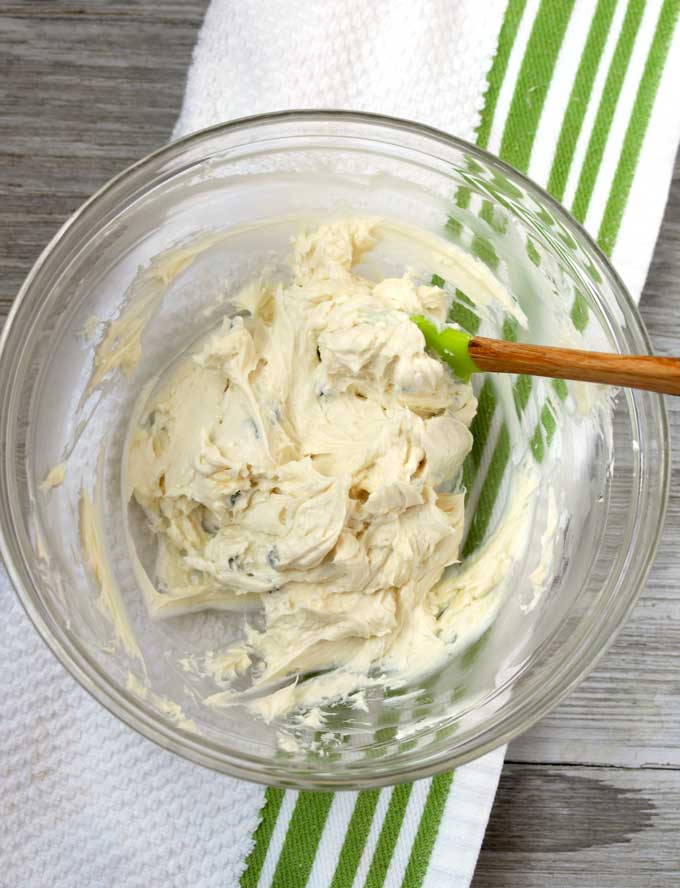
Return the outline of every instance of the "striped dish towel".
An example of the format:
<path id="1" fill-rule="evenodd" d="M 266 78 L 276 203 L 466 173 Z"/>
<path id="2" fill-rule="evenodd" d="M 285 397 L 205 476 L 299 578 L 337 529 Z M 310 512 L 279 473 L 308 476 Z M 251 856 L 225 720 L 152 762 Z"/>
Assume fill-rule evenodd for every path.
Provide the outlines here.
<path id="1" fill-rule="evenodd" d="M 251 0 L 248 5 L 212 0 L 200 35 L 175 136 L 231 118 L 289 108 L 340 108 L 371 111 L 420 121 L 467 139 L 494 152 L 544 186 L 583 223 L 613 261 L 635 298 L 639 298 L 661 221 L 680 134 L 680 29 L 676 27 L 680 0 L 491 0 L 381 0 L 367 5 L 348 0 L 314 0 L 303 5 L 291 0 Z M 462 888 L 470 883 L 503 761 L 504 749 L 445 775 L 388 789 L 332 794 L 263 789 L 261 817 L 239 880 L 242 888 Z M 499 440 L 479 443 L 495 450 L 486 463 L 502 476 L 506 463 Z M 552 435 L 546 418 L 532 447 L 536 455 Z M 577 326 L 587 323 L 584 306 L 574 305 L 571 316 Z"/>
<path id="2" fill-rule="evenodd" d="M 373 111 L 420 120 L 489 148 L 549 188 L 587 227 L 611 257 L 635 297 L 639 297 L 659 227 L 680 133 L 680 28 L 676 27 L 680 0 L 374 0 L 371 4 L 347 0 L 212 0 L 196 48 L 177 134 L 238 116 L 292 107 L 339 107 Z M 116 721 L 67 675 L 37 637 L 0 568 L 0 684 L 4 693 L 0 726 L 0 885 L 40 888 L 169 886 L 176 888 L 376 888 L 462 888 L 470 882 L 502 765 L 503 749 L 448 774 L 391 789 L 330 795 L 268 790 L 211 773 L 158 748 Z M 502 475 L 508 451 L 501 429 L 485 443 L 493 458 L 479 460 Z M 547 415 L 533 448 L 537 459 L 552 434 Z M 577 326 L 588 320 L 577 303 L 571 313 Z M 475 323 L 468 307 L 460 322 Z M 42 691 L 36 706 L 36 681 Z"/>

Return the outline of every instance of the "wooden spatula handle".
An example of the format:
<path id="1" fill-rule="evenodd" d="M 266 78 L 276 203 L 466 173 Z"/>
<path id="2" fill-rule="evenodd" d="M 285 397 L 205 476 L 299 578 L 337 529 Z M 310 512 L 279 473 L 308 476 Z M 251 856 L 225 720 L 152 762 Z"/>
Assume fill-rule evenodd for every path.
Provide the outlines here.
<path id="1" fill-rule="evenodd" d="M 470 357 L 481 370 L 535 375 L 624 386 L 671 394 L 680 395 L 680 358 L 611 354 L 509 342 L 481 337 L 473 337 L 469 343 L 468 349 Z"/>

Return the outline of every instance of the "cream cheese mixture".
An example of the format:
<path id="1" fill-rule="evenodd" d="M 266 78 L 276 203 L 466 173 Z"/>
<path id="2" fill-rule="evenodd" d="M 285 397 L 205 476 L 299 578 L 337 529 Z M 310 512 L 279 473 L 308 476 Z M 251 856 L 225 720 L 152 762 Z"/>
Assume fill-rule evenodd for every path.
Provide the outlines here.
<path id="1" fill-rule="evenodd" d="M 295 240 L 293 278 L 289 285 L 252 284 L 237 297 L 238 316 L 228 319 L 167 373 L 141 407 L 130 439 L 127 470 L 130 493 L 145 512 L 159 545 L 154 586 L 147 584 L 147 605 L 155 616 L 232 606 L 236 597 L 256 598 L 265 613 L 259 628 L 250 627 L 242 643 L 226 651 L 223 659 L 235 677 L 249 671 L 256 685 L 273 686 L 288 675 L 331 670 L 319 686 L 327 696 L 356 689 L 371 671 L 414 671 L 447 652 L 439 616 L 447 604 L 440 581 L 446 568 L 458 562 L 464 519 L 464 493 L 454 485 L 473 440 L 469 428 L 477 405 L 470 386 L 456 381 L 447 368 L 426 352 L 423 336 L 408 316 L 419 312 L 444 322 L 448 307 L 447 295 L 439 287 L 416 284 L 409 275 L 373 282 L 352 269 L 373 243 L 370 222 L 350 221 L 325 225 Z"/>

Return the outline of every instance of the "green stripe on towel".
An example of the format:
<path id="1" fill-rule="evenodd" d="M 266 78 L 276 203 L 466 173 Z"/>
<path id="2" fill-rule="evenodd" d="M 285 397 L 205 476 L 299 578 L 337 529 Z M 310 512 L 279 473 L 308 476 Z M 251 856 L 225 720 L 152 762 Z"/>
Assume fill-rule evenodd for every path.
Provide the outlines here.
<path id="1" fill-rule="evenodd" d="M 527 171 L 535 135 L 552 77 L 556 61 L 573 8 L 574 0 L 542 0 L 534 22 L 516 84 L 501 143 L 500 156 L 521 171 Z"/>
<path id="2" fill-rule="evenodd" d="M 421 888 L 426 873 L 437 836 L 442 816 L 453 780 L 454 772 L 437 775 L 433 778 L 429 789 L 427 798 L 405 873 L 400 888 Z"/>
<path id="3" fill-rule="evenodd" d="M 272 882 L 272 888 L 290 888 L 290 886 L 305 886 L 313 865 L 317 849 L 334 796 L 332 792 L 306 792 L 300 792 L 291 818 Z"/>
<path id="4" fill-rule="evenodd" d="M 607 76 L 579 179 L 571 213 L 581 222 L 585 220 L 607 141 L 616 108 L 635 43 L 644 8 L 644 0 L 629 0 L 624 20 Z"/>
<path id="5" fill-rule="evenodd" d="M 412 789 L 413 784 L 403 783 L 394 787 L 380 834 L 363 888 L 382 888 L 388 868 L 390 864 L 399 835 Z"/>
<path id="6" fill-rule="evenodd" d="M 258 883 L 261 871 L 270 843 L 284 796 L 284 790 L 268 787 L 265 793 L 265 803 L 262 810 L 262 819 L 255 833 L 255 844 L 246 862 L 246 868 L 240 879 L 241 888 L 256 888 Z"/>
<path id="7" fill-rule="evenodd" d="M 499 96 L 506 72 L 510 56 L 526 4 L 526 0 L 509 0 L 504 19 L 499 36 L 498 46 L 488 78 L 488 87 L 485 97 L 484 107 L 481 113 L 481 122 L 477 132 L 477 143 L 480 147 L 487 148 Z"/>
<path id="8" fill-rule="evenodd" d="M 639 155 L 674 31 L 680 10 L 680 3 L 676 0 L 665 0 L 660 13 L 652 43 L 640 83 L 610 192 L 598 234 L 598 242 L 605 253 L 611 256 L 619 230 L 637 166 Z"/>
<path id="9" fill-rule="evenodd" d="M 352 885 L 363 853 L 374 816 L 380 792 L 376 789 L 363 791 L 358 794 L 330 888 L 345 888 Z"/>
<path id="10" fill-rule="evenodd" d="M 580 134 L 598 69 L 616 7 L 616 0 L 599 0 L 590 27 L 584 49 L 571 92 L 567 109 L 562 125 L 548 182 L 547 189 L 557 200 L 562 200 L 574 155 L 577 141 Z"/>

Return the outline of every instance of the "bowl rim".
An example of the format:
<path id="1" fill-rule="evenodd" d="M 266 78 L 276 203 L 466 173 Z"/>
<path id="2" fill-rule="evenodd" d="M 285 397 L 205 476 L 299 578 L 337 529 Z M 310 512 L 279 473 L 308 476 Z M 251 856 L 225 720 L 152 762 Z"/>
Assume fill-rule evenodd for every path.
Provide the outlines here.
<path id="1" fill-rule="evenodd" d="M 561 665 L 561 680 L 550 685 L 551 690 L 532 705 L 523 705 L 492 719 L 456 752 L 441 748 L 417 765 L 403 759 L 362 761 L 348 764 L 340 773 L 310 772 L 302 766 L 287 768 L 284 760 L 273 772 L 262 768 L 263 758 L 231 753 L 145 711 L 137 699 L 130 697 L 100 671 L 80 649 L 44 616 L 22 578 L 20 564 L 25 561 L 19 543 L 13 552 L 16 534 L 0 509 L 0 553 L 18 598 L 42 640 L 76 681 L 103 706 L 137 732 L 166 749 L 219 772 L 271 786 L 312 790 L 338 790 L 377 787 L 418 779 L 457 767 L 511 741 L 558 705 L 570 691 L 590 673 L 613 642 L 637 601 L 655 556 L 663 527 L 670 482 L 670 442 L 664 396 L 647 393 L 654 415 L 660 450 L 655 470 L 659 480 L 656 519 L 643 557 L 624 559 L 633 576 L 628 597 L 618 609 L 615 620 L 602 625 L 596 635 L 587 639 L 591 647 L 587 662 L 581 657 L 586 638 Z M 576 230 L 605 268 L 626 322 L 649 353 L 651 343 L 636 304 L 610 261 L 582 225 L 541 186 L 487 150 L 427 125 L 386 115 L 334 109 L 301 109 L 274 112 L 234 119 L 191 133 L 151 152 L 107 181 L 62 224 L 33 264 L 12 305 L 0 337 L 0 377 L 4 371 L 10 337 L 38 274 L 50 261 L 68 232 L 119 186 L 154 168 L 159 161 L 170 160 L 215 136 L 283 123 L 344 123 L 377 127 L 396 133 L 410 133 L 474 156 L 535 191 L 567 229 Z M 8 450 L 3 439 L 3 461 L 0 467 L 0 498 L 4 496 L 9 475 Z M 4 430 L 9 385 L 0 399 L 0 432 Z M 623 568 L 615 577 L 616 584 L 622 582 Z M 592 641 L 599 641 L 598 649 L 592 651 Z M 302 133 L 309 138 L 324 134 Z"/>

